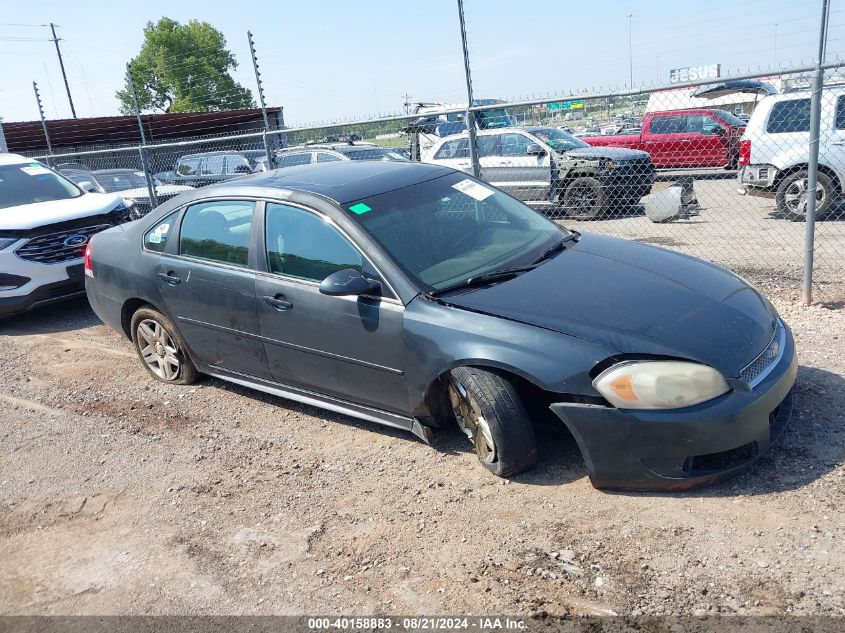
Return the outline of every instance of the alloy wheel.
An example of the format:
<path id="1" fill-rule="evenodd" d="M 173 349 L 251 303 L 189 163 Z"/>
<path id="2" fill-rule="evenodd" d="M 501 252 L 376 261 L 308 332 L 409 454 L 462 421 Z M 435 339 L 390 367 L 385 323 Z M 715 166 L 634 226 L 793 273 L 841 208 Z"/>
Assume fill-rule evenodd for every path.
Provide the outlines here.
<path id="1" fill-rule="evenodd" d="M 461 430 L 473 443 L 477 456 L 482 463 L 489 464 L 495 463 L 498 458 L 494 441 L 488 424 L 475 400 L 461 382 L 452 378 L 449 385 L 449 397 L 456 419 Z"/>
<path id="2" fill-rule="evenodd" d="M 137 332 L 138 348 L 143 360 L 154 374 L 161 379 L 167 381 L 176 380 L 180 374 L 181 367 L 179 350 L 172 338 L 162 325 L 153 319 L 144 319 L 137 325 Z"/>
<path id="3" fill-rule="evenodd" d="M 798 178 L 788 185 L 784 193 L 784 203 L 790 213 L 800 216 L 806 216 L 807 192 L 808 178 Z M 816 193 L 816 209 L 824 207 L 825 198 L 826 194 L 823 186 L 817 182 Z"/>

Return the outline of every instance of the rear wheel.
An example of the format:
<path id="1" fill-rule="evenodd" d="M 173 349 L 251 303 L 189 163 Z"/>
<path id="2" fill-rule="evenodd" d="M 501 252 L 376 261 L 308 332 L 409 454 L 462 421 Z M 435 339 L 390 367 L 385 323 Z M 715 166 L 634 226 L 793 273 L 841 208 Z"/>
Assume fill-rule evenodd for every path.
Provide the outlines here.
<path id="1" fill-rule="evenodd" d="M 185 385 L 196 381 L 198 374 L 197 369 L 187 354 L 183 339 L 170 319 L 152 308 L 141 308 L 132 315 L 131 326 L 132 340 L 140 359 L 149 373 L 156 379 L 166 383 Z"/>
<path id="2" fill-rule="evenodd" d="M 606 196 L 600 181 L 594 177 L 582 176 L 574 179 L 565 188 L 562 195 L 561 201 L 569 217 L 587 219 L 595 219 L 604 211 L 606 203 Z"/>
<path id="3" fill-rule="evenodd" d="M 807 170 L 801 170 L 785 177 L 777 188 L 776 199 L 778 211 L 788 219 L 795 221 L 802 221 L 806 219 L 808 174 Z M 832 179 L 820 171 L 817 176 L 816 199 L 816 219 L 822 219 L 831 211 L 836 195 L 836 189 Z"/>
<path id="4" fill-rule="evenodd" d="M 501 477 L 513 476 L 531 469 L 537 463 L 537 447 L 533 426 L 520 397 L 512 382 L 501 374 L 470 367 L 462 367 L 451 371 L 448 391 L 452 408 L 459 426 L 472 442 L 479 461 L 486 469 Z"/>

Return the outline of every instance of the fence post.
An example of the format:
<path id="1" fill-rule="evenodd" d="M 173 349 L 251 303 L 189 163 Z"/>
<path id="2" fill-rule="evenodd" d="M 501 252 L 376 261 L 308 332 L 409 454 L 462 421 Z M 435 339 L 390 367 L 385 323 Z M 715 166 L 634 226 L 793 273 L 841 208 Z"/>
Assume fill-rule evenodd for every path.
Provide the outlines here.
<path id="1" fill-rule="evenodd" d="M 149 166 L 147 153 L 145 133 L 142 121 L 137 93 L 133 77 L 132 77 L 129 62 L 126 67 L 127 78 L 132 95 L 134 108 L 139 128 L 141 143 L 142 144 L 138 147 L 142 166 L 147 184 L 149 199 L 150 197 L 150 208 L 153 209 L 158 206 L 158 202 L 153 179 Z"/>
<path id="2" fill-rule="evenodd" d="M 52 150 L 51 143 L 45 119 L 43 107 L 37 85 L 37 83 L 33 80 L 33 86 L 35 97 L 39 112 L 41 123 L 47 146 L 47 154 L 46 161 L 50 166 L 52 163 Z"/>
<path id="3" fill-rule="evenodd" d="M 480 168 L 478 158 L 477 138 L 474 112 L 472 109 L 474 103 L 469 58 L 466 34 L 463 0 L 457 0 L 459 16 L 462 44 L 468 100 L 465 120 L 468 131 L 468 136 L 471 166 L 474 177 L 480 178 Z"/>
<path id="4" fill-rule="evenodd" d="M 253 37 L 251 31 L 247 32 L 251 56 L 252 63 L 256 80 L 257 90 L 259 98 L 259 102 L 262 113 L 264 125 L 264 133 L 262 137 L 268 164 L 268 170 L 274 169 L 275 165 L 274 156 L 271 146 L 268 142 L 268 133 L 270 130 L 269 121 L 266 108 L 263 90 L 263 85 L 260 77 Z"/>
<path id="5" fill-rule="evenodd" d="M 821 105 L 822 92 L 824 80 L 824 71 L 822 67 L 824 62 L 827 34 L 827 28 L 829 12 L 829 0 L 822 0 L 822 12 L 818 54 L 812 84 L 810 134 L 806 212 L 805 217 L 806 225 L 802 290 L 802 302 L 806 305 L 812 304 L 812 283 L 813 275 L 816 208 L 816 191 L 817 185 Z"/>

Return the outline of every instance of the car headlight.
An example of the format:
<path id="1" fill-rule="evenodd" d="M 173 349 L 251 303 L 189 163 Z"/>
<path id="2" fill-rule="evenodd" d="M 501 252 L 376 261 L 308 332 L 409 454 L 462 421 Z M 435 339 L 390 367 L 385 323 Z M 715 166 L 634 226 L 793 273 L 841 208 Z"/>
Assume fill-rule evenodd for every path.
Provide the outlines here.
<path id="1" fill-rule="evenodd" d="M 690 406 L 713 399 L 729 391 L 730 387 L 723 376 L 713 368 L 698 363 L 679 361 L 634 361 L 620 363 L 602 372 L 593 382 L 593 386 L 615 407 L 625 409 L 672 409 Z"/>
<path id="2" fill-rule="evenodd" d="M 120 213 L 127 220 L 125 221 L 136 219 L 134 216 L 135 206 L 135 200 L 128 198 L 121 198 L 117 206 L 111 211 L 114 213 Z"/>
<path id="3" fill-rule="evenodd" d="M 21 238 L 18 237 L 0 237 L 0 252 L 16 242 Z"/>

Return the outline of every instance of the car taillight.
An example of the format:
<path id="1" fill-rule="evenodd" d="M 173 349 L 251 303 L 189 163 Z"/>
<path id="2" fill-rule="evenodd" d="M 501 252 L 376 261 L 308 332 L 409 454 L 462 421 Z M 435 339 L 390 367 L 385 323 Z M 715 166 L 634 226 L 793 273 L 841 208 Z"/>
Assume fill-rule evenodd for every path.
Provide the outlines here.
<path id="1" fill-rule="evenodd" d="M 741 139 L 739 145 L 739 156 L 738 163 L 741 165 L 747 165 L 751 164 L 751 139 Z"/>
<path id="2" fill-rule="evenodd" d="M 84 274 L 90 277 L 94 277 L 92 265 L 91 261 L 91 257 L 92 251 L 91 244 L 90 242 L 86 245 L 83 256 Z"/>

